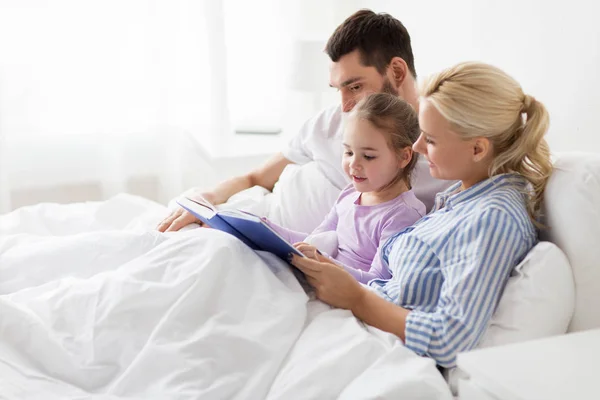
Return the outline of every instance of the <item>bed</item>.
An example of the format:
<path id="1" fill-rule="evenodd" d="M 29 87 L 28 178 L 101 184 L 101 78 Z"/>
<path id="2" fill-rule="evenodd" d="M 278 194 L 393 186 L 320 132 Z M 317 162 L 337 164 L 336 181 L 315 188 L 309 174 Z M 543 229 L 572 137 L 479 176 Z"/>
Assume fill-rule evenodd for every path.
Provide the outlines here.
<path id="1" fill-rule="evenodd" d="M 166 207 L 138 197 L 121 194 L 105 202 L 62 205 L 44 204 L 22 208 L 0 218 L 0 397 L 8 399 L 101 399 L 230 398 L 243 399 L 372 398 L 451 399 L 451 390 L 432 360 L 415 355 L 393 336 L 358 322 L 348 311 L 332 309 L 305 292 L 288 265 L 270 255 L 251 251 L 236 239 L 217 231 L 190 228 L 178 233 L 161 234 L 151 229 L 168 211 Z M 548 191 L 548 220 L 554 231 L 546 239 L 555 242 L 566 254 L 575 281 L 575 302 L 568 317 L 571 331 L 600 327 L 600 315 L 590 303 L 599 304 L 600 282 L 599 212 L 592 206 L 600 204 L 600 156 L 588 154 L 567 154 L 556 159 L 557 170 Z M 303 207 L 325 213 L 337 193 L 313 166 L 287 171 L 273 194 L 254 188 L 232 199 L 232 206 L 242 207 L 298 229 L 314 222 L 298 217 Z M 304 185 L 320 185 L 316 197 L 300 197 Z M 555 333 L 535 332 L 537 336 Z"/>

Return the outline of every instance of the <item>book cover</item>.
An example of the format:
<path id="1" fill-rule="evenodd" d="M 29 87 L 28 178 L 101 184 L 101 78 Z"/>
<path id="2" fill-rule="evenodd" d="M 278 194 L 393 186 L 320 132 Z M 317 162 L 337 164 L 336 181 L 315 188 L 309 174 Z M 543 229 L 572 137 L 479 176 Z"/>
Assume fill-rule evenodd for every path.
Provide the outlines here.
<path id="1" fill-rule="evenodd" d="M 253 214 L 238 210 L 233 209 L 227 210 L 219 210 L 205 199 L 201 198 L 192 199 L 187 197 L 182 197 L 176 201 L 182 207 L 191 213 L 203 222 L 212 228 L 231 234 L 241 240 L 252 249 L 257 250 L 267 251 L 276 255 L 286 262 L 288 254 L 293 253 L 303 257 L 305 256 L 296 249 L 276 232 L 266 223 L 259 217 Z"/>

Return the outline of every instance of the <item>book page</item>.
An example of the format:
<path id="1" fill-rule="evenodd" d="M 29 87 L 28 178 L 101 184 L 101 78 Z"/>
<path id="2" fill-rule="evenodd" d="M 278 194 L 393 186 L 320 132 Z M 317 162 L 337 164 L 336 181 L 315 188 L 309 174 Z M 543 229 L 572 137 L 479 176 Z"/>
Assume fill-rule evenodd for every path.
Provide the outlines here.
<path id="1" fill-rule="evenodd" d="M 205 207 L 209 209 L 214 213 L 218 212 L 217 211 L 216 207 L 206 199 L 200 195 L 196 195 L 194 198 L 186 197 L 185 198 L 197 204 Z"/>
<path id="2" fill-rule="evenodd" d="M 191 199 L 187 197 L 183 197 L 176 201 L 181 206 L 185 209 L 193 214 L 198 218 L 204 221 L 202 222 L 208 223 L 207 221 L 211 219 L 216 213 L 216 211 L 213 206 L 209 203 L 204 203 Z"/>
<path id="3" fill-rule="evenodd" d="M 218 211 L 218 214 L 223 215 L 227 215 L 242 219 L 243 219 L 255 222 L 262 222 L 261 218 L 255 215 L 241 210 L 231 209 L 224 209 L 226 210 L 222 210 Z"/>

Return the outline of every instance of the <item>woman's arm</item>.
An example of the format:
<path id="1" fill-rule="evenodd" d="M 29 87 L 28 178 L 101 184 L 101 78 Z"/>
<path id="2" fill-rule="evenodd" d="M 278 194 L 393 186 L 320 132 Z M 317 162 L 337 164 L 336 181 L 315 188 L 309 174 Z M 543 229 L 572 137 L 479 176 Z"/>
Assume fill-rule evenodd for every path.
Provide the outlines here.
<path id="1" fill-rule="evenodd" d="M 317 254 L 318 260 L 303 258 L 294 255 L 291 262 L 305 274 L 309 283 L 315 288 L 316 294 L 319 299 L 335 307 L 351 310 L 355 316 L 368 324 L 385 331 L 394 334 L 404 341 L 405 337 L 405 320 L 410 311 L 387 301 L 357 282 L 349 273 L 329 259 Z"/>
<path id="2" fill-rule="evenodd" d="M 357 318 L 382 330 L 395 334 L 404 340 L 406 346 L 418 354 L 432 357 L 440 366 L 451 367 L 455 365 L 456 355 L 475 346 L 486 329 L 510 272 L 532 245 L 522 237 L 519 224 L 505 211 L 491 208 L 469 221 L 465 221 L 460 234 L 449 238 L 442 262 L 444 282 L 434 295 L 439 296 L 437 307 L 430 312 L 415 309 L 410 311 L 380 298 L 359 284 L 342 268 L 322 258 L 318 261 L 293 256 L 292 263 L 305 273 L 309 282 L 316 290 L 317 297 L 332 306 L 351 310 Z"/>
<path id="3" fill-rule="evenodd" d="M 405 339 L 405 329 L 406 319 L 410 312 L 409 310 L 394 304 L 380 297 L 375 293 L 364 287 L 361 287 L 361 295 L 351 308 L 352 313 L 359 319 L 368 324 L 381 330 L 394 334 L 404 341 Z"/>
<path id="4" fill-rule="evenodd" d="M 443 275 L 443 282 L 437 292 L 437 306 L 429 312 L 415 309 L 407 317 L 405 322 L 406 346 L 418 354 L 432 357 L 442 367 L 455 367 L 457 354 L 475 347 L 486 330 L 510 273 L 532 245 L 532 241 L 524 237 L 521 231 L 519 222 L 505 210 L 491 207 L 462 221 L 459 232 L 447 238 L 445 247 L 439 250 L 440 270 Z"/>

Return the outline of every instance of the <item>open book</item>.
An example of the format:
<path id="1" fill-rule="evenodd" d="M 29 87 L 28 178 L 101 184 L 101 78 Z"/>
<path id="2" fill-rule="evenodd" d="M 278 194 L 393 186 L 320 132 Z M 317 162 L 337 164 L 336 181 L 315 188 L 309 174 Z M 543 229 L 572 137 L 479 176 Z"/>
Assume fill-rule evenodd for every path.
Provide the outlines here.
<path id="1" fill-rule="evenodd" d="M 304 255 L 283 238 L 258 216 L 239 210 L 232 209 L 228 210 L 219 210 L 204 198 L 198 199 L 193 199 L 186 197 L 182 197 L 176 201 L 182 207 L 191 213 L 203 222 L 213 228 L 230 234 L 236 237 L 253 249 L 266 251 L 276 255 L 285 261 L 290 253 L 294 253 L 300 256 L 304 257 Z"/>

